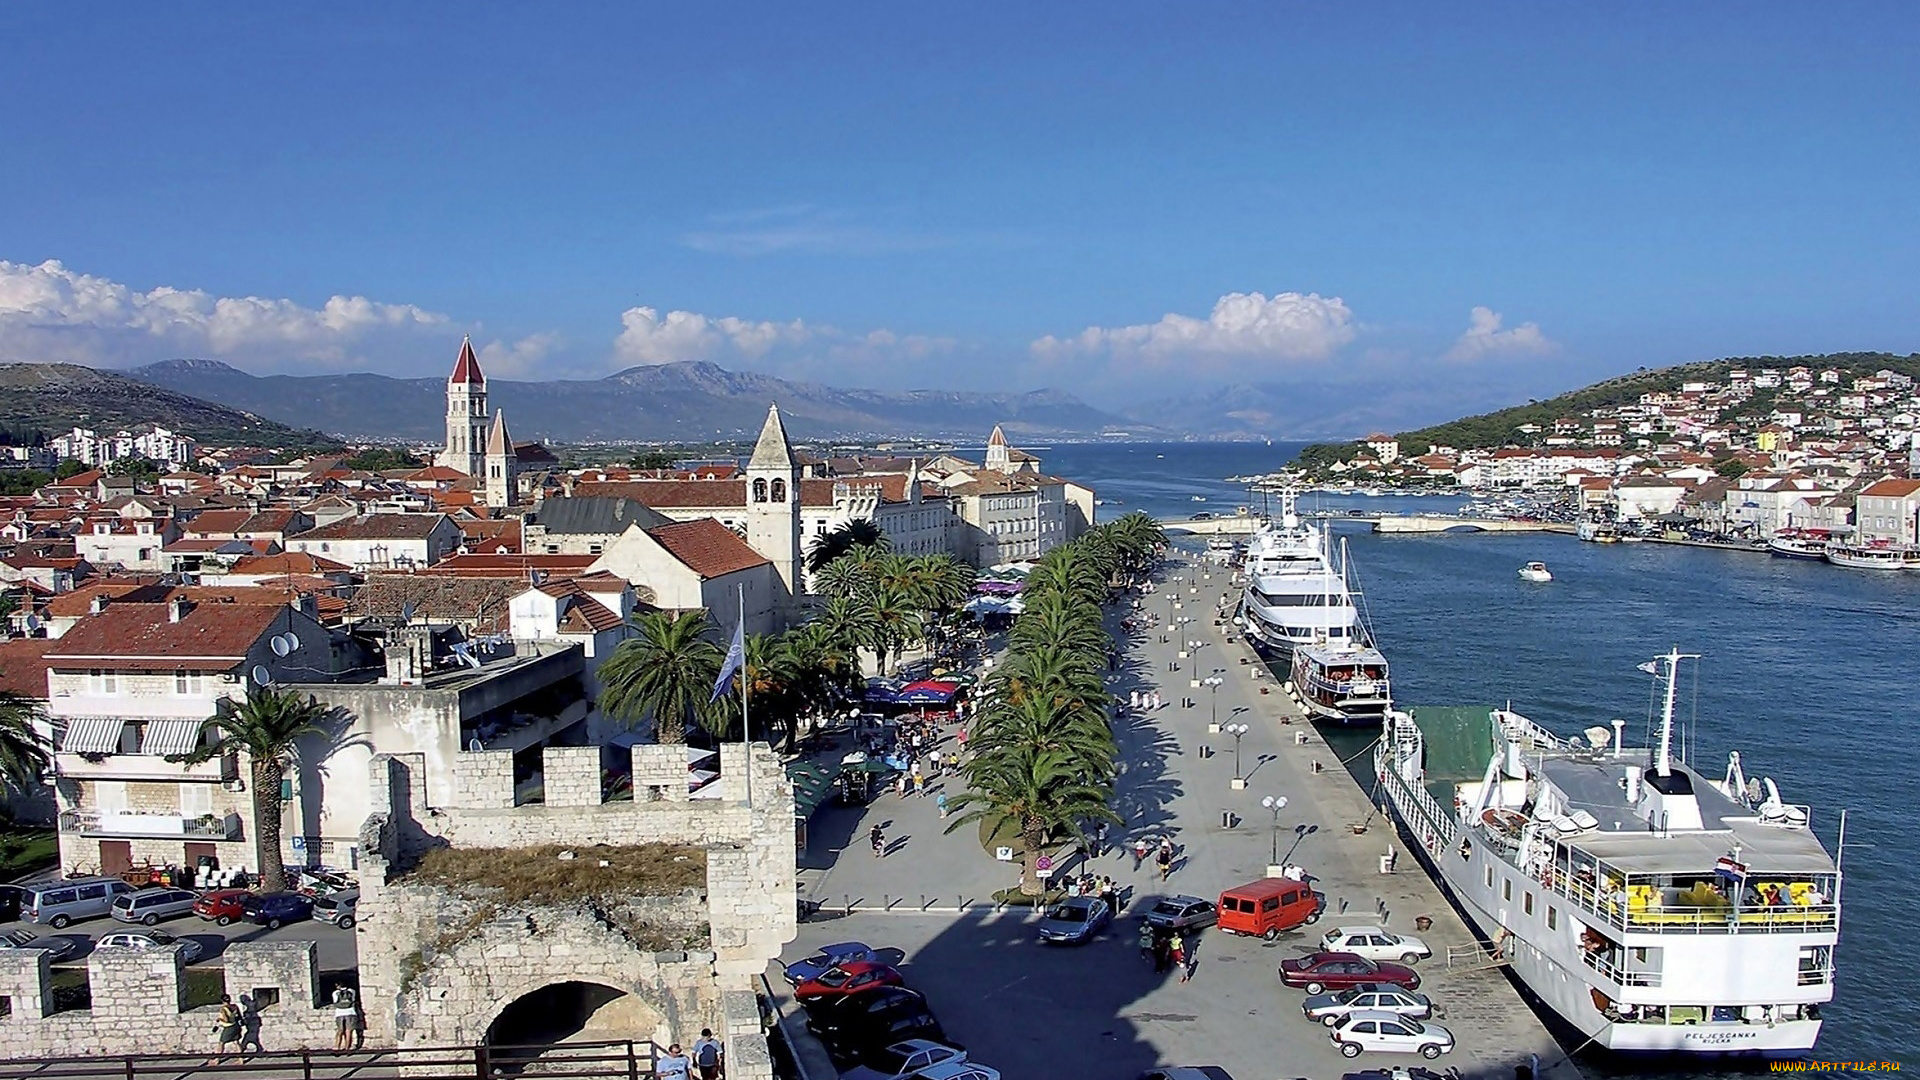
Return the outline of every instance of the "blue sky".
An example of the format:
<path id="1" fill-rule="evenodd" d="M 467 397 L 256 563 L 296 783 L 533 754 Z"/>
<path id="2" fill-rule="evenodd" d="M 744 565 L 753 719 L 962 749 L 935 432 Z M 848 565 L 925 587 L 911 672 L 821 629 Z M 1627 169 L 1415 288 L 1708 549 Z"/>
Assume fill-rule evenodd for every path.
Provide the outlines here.
<path id="1" fill-rule="evenodd" d="M 439 373 L 468 331 L 500 374 L 573 377 L 684 357 L 855 386 L 1062 387 L 1104 404 L 1127 404 L 1216 382 L 1381 382 L 1501 403 L 1634 367 L 1727 355 L 1915 347 L 1916 139 L 1920 123 L 1920 16 L 1911 4 L 1782 5 L 1296 4 L 904 5 L 368 5 L 210 14 L 152 4 L 0 11 L 0 358 L 133 364 L 179 355 L 216 356 L 252 370 Z"/>

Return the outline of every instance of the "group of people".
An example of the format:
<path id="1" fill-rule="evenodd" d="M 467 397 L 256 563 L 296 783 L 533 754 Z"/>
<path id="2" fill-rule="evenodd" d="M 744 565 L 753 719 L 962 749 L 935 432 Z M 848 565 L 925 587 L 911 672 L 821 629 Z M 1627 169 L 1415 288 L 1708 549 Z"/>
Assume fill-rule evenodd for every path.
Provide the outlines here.
<path id="1" fill-rule="evenodd" d="M 695 1042 L 690 1053 L 677 1043 L 670 1045 L 665 1055 L 657 1059 L 654 1069 L 655 1080 L 690 1080 L 697 1075 L 698 1080 L 719 1080 L 724 1074 L 724 1047 L 710 1029 L 702 1029 L 700 1039 Z"/>
<path id="2" fill-rule="evenodd" d="M 1138 944 L 1142 958 L 1151 963 L 1156 974 L 1176 969 L 1180 970 L 1180 982 L 1191 981 L 1197 963 L 1189 937 L 1178 930 L 1163 930 L 1143 920 L 1138 935 Z"/>
<path id="3" fill-rule="evenodd" d="M 1130 691 L 1129 707 L 1137 711 L 1154 711 L 1162 707 L 1161 695 L 1158 690 L 1144 691 L 1136 690 Z"/>
<path id="4" fill-rule="evenodd" d="M 1137 872 L 1146 861 L 1150 853 L 1154 856 L 1160 875 L 1160 879 L 1163 883 L 1170 878 L 1175 856 L 1175 847 L 1170 836 L 1162 836 L 1157 846 L 1153 845 L 1144 837 L 1136 839 L 1133 846 L 1134 868 Z"/>

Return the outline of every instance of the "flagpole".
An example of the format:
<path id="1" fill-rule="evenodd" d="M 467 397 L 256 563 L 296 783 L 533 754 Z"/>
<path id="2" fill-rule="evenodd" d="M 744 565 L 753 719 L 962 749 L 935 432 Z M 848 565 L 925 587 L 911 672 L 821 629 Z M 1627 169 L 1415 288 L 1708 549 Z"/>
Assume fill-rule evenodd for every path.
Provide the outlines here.
<path id="1" fill-rule="evenodd" d="M 747 806 L 752 807 L 752 761 L 750 716 L 748 710 L 748 701 L 750 677 L 742 677 L 740 680 L 742 699 L 743 735 L 743 758 L 745 765 L 745 790 Z M 738 585 L 738 625 L 744 629 L 744 583 Z M 744 670 L 744 649 L 741 663 Z"/>

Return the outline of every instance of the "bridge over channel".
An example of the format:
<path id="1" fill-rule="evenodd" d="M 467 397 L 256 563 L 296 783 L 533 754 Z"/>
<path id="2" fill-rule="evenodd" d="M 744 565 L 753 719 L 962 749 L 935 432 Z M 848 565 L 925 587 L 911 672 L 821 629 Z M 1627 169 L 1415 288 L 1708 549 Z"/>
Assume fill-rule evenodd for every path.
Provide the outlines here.
<path id="1" fill-rule="evenodd" d="M 1197 535 L 1249 535 L 1256 531 L 1264 520 L 1252 515 L 1229 515 L 1197 519 L 1161 519 L 1159 523 L 1163 531 L 1169 533 L 1183 533 Z"/>
<path id="2" fill-rule="evenodd" d="M 1363 516 L 1326 515 L 1325 520 L 1338 521 L 1369 522 L 1373 532 L 1384 534 L 1426 534 L 1457 531 L 1510 532 L 1573 532 L 1572 526 L 1542 521 L 1429 514 L 1384 514 Z"/>

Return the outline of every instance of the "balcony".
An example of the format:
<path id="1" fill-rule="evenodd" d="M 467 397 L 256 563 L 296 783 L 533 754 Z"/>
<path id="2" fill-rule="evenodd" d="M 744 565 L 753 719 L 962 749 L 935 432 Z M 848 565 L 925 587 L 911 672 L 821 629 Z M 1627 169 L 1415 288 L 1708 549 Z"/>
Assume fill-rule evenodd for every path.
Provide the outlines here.
<path id="1" fill-rule="evenodd" d="M 195 781 L 213 783 L 226 783 L 239 778 L 237 756 L 227 754 L 193 765 L 171 762 L 158 755 L 132 753 L 88 754 L 61 752 L 56 754 L 56 768 L 59 776 L 79 780 L 114 780 L 156 782 Z"/>
<path id="2" fill-rule="evenodd" d="M 1596 951 L 1586 951 L 1583 956 L 1586 965 L 1618 985 L 1630 987 L 1661 987 L 1661 973 L 1656 971 L 1630 971 L 1616 964 L 1607 954 Z"/>
<path id="3" fill-rule="evenodd" d="M 60 813 L 57 825 L 61 833 L 93 837 L 124 838 L 168 838 L 230 840 L 239 839 L 242 822 L 238 814 L 192 816 L 87 810 L 67 810 Z"/>

